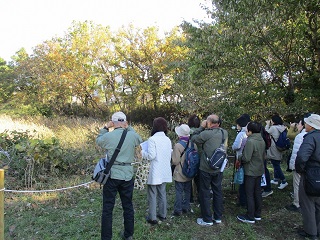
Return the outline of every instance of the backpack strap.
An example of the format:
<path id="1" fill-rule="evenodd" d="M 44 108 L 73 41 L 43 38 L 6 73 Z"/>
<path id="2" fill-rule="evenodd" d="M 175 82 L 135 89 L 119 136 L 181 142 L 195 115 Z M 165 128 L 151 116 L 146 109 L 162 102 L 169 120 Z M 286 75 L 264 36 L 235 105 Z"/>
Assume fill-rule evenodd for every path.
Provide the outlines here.
<path id="1" fill-rule="evenodd" d="M 188 148 L 190 139 L 189 138 L 187 143 L 185 143 L 185 142 L 180 140 L 179 143 L 183 146 L 185 147 L 183 151 L 180 155 L 180 159 L 181 158 L 187 149 Z"/>
<path id="2" fill-rule="evenodd" d="M 122 134 L 119 142 L 116 148 L 114 153 L 113 154 L 109 163 L 105 169 L 104 168 L 104 173 L 107 174 L 110 170 L 115 161 L 116 158 L 119 153 L 124 141 L 127 134 L 128 129 L 125 129 Z"/>
<path id="3" fill-rule="evenodd" d="M 220 127 L 219 129 L 221 130 L 222 136 L 222 140 L 220 145 L 224 144 L 225 140 L 224 133 L 222 129 Z M 204 150 L 203 146 L 202 144 L 202 148 L 205 155 L 206 159 L 208 159 L 208 157 L 205 151 Z"/>

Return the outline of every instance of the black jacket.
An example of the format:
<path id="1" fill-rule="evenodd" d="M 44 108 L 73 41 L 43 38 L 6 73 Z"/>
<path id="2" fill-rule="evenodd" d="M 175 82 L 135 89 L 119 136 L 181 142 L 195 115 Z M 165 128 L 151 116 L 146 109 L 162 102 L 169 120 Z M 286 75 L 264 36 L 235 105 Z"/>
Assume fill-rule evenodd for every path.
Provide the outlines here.
<path id="1" fill-rule="evenodd" d="M 299 149 L 295 163 L 295 167 L 296 171 L 297 172 L 301 174 L 304 173 L 307 168 L 311 167 L 315 167 L 320 168 L 320 130 L 314 130 L 304 135 L 304 139 Z"/>

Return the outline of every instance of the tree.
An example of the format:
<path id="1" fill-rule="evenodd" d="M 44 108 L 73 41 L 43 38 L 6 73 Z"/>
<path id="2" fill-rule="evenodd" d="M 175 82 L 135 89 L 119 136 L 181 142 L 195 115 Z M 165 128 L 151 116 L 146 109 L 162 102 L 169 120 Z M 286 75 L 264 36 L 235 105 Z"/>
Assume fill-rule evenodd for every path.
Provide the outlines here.
<path id="1" fill-rule="evenodd" d="M 189 72 L 192 77 L 193 86 L 201 85 L 201 89 L 211 89 L 203 92 L 205 97 L 212 95 L 210 99 L 214 102 L 211 106 L 227 111 L 237 107 L 240 112 L 252 110 L 258 115 L 263 115 L 267 112 L 275 111 L 285 113 L 291 111 L 297 111 L 320 110 L 313 102 L 319 100 L 319 56 L 318 52 L 319 46 L 313 44 L 319 37 L 319 3 L 315 1 L 282 1 L 278 0 L 270 1 L 259 1 L 245 0 L 241 1 L 229 0 L 213 1 L 213 7 L 211 12 L 213 20 L 211 24 L 200 24 L 199 28 L 187 23 L 183 25 L 191 49 L 190 53 Z M 310 84 L 315 90 L 309 89 Z M 196 78 L 201 80 L 196 83 Z M 311 85 L 309 79 L 313 79 Z"/>
<path id="2" fill-rule="evenodd" d="M 157 109 L 160 103 L 161 97 L 163 97 L 168 89 L 170 89 L 174 81 L 173 74 L 178 69 L 171 63 L 183 59 L 186 53 L 186 48 L 175 44 L 175 41 L 181 40 L 181 36 L 178 31 L 178 29 L 174 29 L 163 38 L 160 37 L 158 28 L 154 27 L 149 27 L 145 29 L 136 29 L 131 25 L 127 28 L 120 29 L 113 39 L 115 52 L 113 62 L 105 62 L 117 73 L 112 76 L 118 77 L 118 83 L 122 88 L 122 97 L 129 106 L 135 106 L 139 101 L 144 104 L 152 103 L 153 108 Z M 113 77 L 113 83 L 116 81 Z"/>
<path id="3" fill-rule="evenodd" d="M 4 59 L 0 58 L 0 102 L 2 102 L 3 103 L 8 101 L 12 96 L 14 92 L 15 87 L 14 86 L 14 74 L 13 67 L 8 65 Z"/>

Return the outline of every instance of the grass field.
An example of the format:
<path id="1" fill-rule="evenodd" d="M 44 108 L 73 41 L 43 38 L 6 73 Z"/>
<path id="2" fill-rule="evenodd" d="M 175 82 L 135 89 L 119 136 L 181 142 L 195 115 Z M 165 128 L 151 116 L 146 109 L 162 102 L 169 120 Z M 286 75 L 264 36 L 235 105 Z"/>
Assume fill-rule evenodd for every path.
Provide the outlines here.
<path id="1" fill-rule="evenodd" d="M 287 188 L 280 190 L 273 186 L 274 194 L 263 199 L 263 205 L 262 220 L 252 225 L 241 223 L 236 219 L 236 215 L 246 211 L 237 206 L 237 191 L 231 190 L 232 167 L 231 163 L 225 171 L 223 183 L 224 203 L 224 215 L 222 219 L 222 224 L 209 227 L 201 227 L 196 224 L 196 218 L 199 217 L 200 211 L 196 204 L 191 206 L 195 212 L 179 217 L 170 218 L 173 209 L 174 197 L 174 184 L 167 184 L 168 214 L 167 220 L 155 226 L 148 225 L 145 220 L 147 208 L 146 190 L 135 190 L 134 195 L 135 219 L 135 239 L 149 239 L 160 240 L 179 239 L 184 240 L 231 239 L 300 239 L 295 230 L 302 224 L 301 214 L 287 211 L 284 207 L 292 202 L 290 194 L 292 190 L 292 173 L 285 173 L 289 184 Z M 100 186 L 94 183 L 87 186 L 63 191 L 47 193 L 13 193 L 5 192 L 5 239 L 28 240 L 64 239 L 69 240 L 96 240 L 100 238 L 100 227 L 101 205 L 102 199 Z M 79 123 L 62 121 L 58 124 L 54 122 L 43 124 L 42 120 L 33 121 L 29 120 L 20 123 L 27 127 L 36 126 L 43 130 L 45 134 L 53 134 L 58 137 L 65 133 L 72 132 L 73 136 L 63 140 L 73 145 L 76 138 L 80 147 L 78 151 L 82 151 L 83 145 L 86 141 L 87 129 L 93 129 L 103 124 L 95 121 L 83 121 Z M 72 186 L 91 181 L 89 173 L 78 175 L 53 179 L 53 184 L 45 185 L 45 189 L 54 189 Z M 118 198 L 114 209 L 113 226 L 114 239 L 120 239 L 118 235 L 123 228 L 123 221 L 121 203 Z M 2 128 L 6 122 L 14 122 L 6 116 L 7 120 L 0 119 Z M 268 165 L 269 169 L 272 175 L 272 166 Z M 5 181 L 14 181 L 10 178 Z M 287 167 L 283 164 L 283 170 Z M 143 136 L 147 136 L 144 131 Z"/>

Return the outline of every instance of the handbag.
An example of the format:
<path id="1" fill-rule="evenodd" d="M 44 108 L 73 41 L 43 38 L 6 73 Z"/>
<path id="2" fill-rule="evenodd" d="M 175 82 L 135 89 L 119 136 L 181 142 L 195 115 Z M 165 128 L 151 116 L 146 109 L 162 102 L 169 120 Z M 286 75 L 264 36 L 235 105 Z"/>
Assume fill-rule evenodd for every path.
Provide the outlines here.
<path id="1" fill-rule="evenodd" d="M 304 185 L 305 191 L 307 195 L 311 196 L 315 196 L 319 197 L 320 195 L 320 168 L 313 168 L 311 167 L 306 169 Z"/>
<path id="2" fill-rule="evenodd" d="M 226 150 L 224 144 L 225 139 L 224 137 L 224 133 L 222 129 L 220 129 L 222 133 L 222 141 L 220 145 L 214 152 L 210 159 L 207 156 L 205 152 L 205 155 L 206 157 L 209 165 L 211 169 L 212 169 L 216 170 L 221 168 L 225 159 L 227 158 L 227 155 Z"/>
<path id="3" fill-rule="evenodd" d="M 119 153 L 127 133 L 127 129 L 125 129 L 122 134 L 119 142 L 114 152 L 110 161 L 109 162 L 106 155 L 106 158 L 101 158 L 96 165 L 94 171 L 92 178 L 92 180 L 93 180 L 102 185 L 104 185 L 107 181 L 110 176 L 110 170 L 115 161 L 116 158 Z"/>
<path id="4" fill-rule="evenodd" d="M 235 172 L 234 179 L 234 183 L 237 184 L 243 184 L 244 180 L 244 171 L 243 167 L 241 167 Z"/>
<path id="5" fill-rule="evenodd" d="M 263 175 L 261 177 L 261 186 L 266 186 L 267 184 L 265 173 L 263 173 Z"/>

